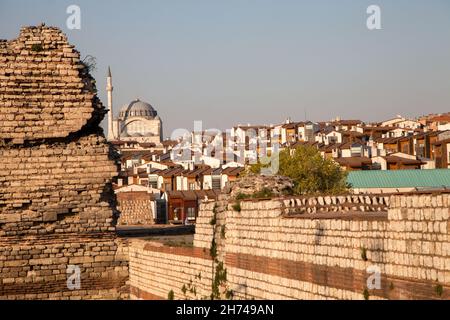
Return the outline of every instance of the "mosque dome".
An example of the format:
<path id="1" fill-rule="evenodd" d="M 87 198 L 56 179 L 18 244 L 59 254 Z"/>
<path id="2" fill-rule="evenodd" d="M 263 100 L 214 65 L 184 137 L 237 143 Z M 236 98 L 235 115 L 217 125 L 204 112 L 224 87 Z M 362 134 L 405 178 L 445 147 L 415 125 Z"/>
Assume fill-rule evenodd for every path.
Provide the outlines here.
<path id="1" fill-rule="evenodd" d="M 154 118 L 158 115 L 156 111 L 149 103 L 137 99 L 125 105 L 121 108 L 119 115 L 119 117 L 123 118 L 138 117 Z"/>

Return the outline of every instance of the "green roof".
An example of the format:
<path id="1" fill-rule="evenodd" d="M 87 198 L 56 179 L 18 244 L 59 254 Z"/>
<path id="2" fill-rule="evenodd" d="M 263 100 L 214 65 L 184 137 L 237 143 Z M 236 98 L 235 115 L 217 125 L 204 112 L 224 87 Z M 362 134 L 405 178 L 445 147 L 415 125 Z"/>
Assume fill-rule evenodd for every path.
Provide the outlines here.
<path id="1" fill-rule="evenodd" d="M 347 178 L 347 182 L 354 188 L 406 188 L 410 187 L 425 188 L 435 188 L 450 187 L 450 169 L 426 169 L 421 170 L 374 170 L 350 171 Z"/>

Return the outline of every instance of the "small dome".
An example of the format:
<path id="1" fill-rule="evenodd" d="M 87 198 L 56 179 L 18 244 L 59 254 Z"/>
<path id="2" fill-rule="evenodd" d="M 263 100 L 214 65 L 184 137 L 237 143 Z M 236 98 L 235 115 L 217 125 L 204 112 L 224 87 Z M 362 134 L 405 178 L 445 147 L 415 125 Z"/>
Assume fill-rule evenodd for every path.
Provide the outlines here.
<path id="1" fill-rule="evenodd" d="M 147 117 L 153 118 L 157 116 L 157 112 L 156 111 L 149 103 L 141 101 L 137 99 L 128 104 L 123 106 L 120 111 L 119 117 L 123 118 L 136 117 Z"/>

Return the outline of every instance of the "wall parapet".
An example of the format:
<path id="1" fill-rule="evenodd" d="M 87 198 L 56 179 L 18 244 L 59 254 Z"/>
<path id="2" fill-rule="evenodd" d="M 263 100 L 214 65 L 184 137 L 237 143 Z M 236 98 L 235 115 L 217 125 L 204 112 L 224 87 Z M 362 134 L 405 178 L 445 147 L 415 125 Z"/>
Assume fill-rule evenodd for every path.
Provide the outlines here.
<path id="1" fill-rule="evenodd" d="M 348 212 L 386 212 L 389 207 L 390 199 L 390 195 L 359 195 L 325 196 L 295 197 L 284 199 L 283 203 L 285 207 L 285 214 L 288 215 L 324 213 L 335 212 L 345 213 Z"/>

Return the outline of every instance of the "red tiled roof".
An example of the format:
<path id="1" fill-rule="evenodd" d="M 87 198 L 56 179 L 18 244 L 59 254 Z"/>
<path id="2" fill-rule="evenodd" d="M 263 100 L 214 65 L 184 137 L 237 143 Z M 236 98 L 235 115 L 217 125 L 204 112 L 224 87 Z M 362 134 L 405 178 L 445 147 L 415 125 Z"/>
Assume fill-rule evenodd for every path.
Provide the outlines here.
<path id="1" fill-rule="evenodd" d="M 178 144 L 179 142 L 175 140 L 164 140 L 163 142 L 162 140 L 162 145 L 166 147 L 169 146 L 174 146 Z"/>
<path id="2" fill-rule="evenodd" d="M 396 127 L 388 126 L 364 126 L 363 129 L 364 131 L 368 130 L 373 131 L 388 131 L 396 129 Z"/>
<path id="3" fill-rule="evenodd" d="M 354 168 L 359 168 L 365 165 L 367 165 L 372 164 L 372 160 L 370 158 L 364 157 L 343 157 L 341 158 L 335 158 L 334 160 L 341 165 L 342 165 Z"/>
<path id="4" fill-rule="evenodd" d="M 283 123 L 282 128 L 289 129 L 294 129 L 305 124 L 305 122 L 294 122 L 290 123 L 284 124 Z"/>
<path id="5" fill-rule="evenodd" d="M 154 143 L 139 143 L 140 146 L 144 148 L 149 148 L 156 147 L 156 144 Z"/>
<path id="6" fill-rule="evenodd" d="M 346 125 L 344 126 L 354 125 L 363 124 L 363 121 L 359 120 L 340 120 L 336 121 L 332 121 L 331 124 L 336 125 Z"/>
<path id="7" fill-rule="evenodd" d="M 167 192 L 169 199 L 172 198 L 180 198 L 186 200 L 201 200 L 205 198 L 206 195 L 209 199 L 217 199 L 219 195 L 222 192 L 219 190 L 189 190 L 187 191 L 167 191 Z"/>
<path id="8" fill-rule="evenodd" d="M 436 116 L 429 119 L 428 120 L 428 121 L 437 122 L 450 122 L 450 114 L 445 114 L 437 116 Z"/>
<path id="9" fill-rule="evenodd" d="M 380 143 L 388 143 L 388 144 L 392 143 L 396 143 L 403 137 L 390 137 L 386 138 L 378 138 L 374 140 L 375 142 Z"/>
<path id="10" fill-rule="evenodd" d="M 320 143 L 316 141 L 298 141 L 294 143 L 289 145 L 290 148 L 296 148 L 302 146 L 315 146 L 315 147 L 319 148 L 325 144 Z"/>
<path id="11" fill-rule="evenodd" d="M 426 164 L 420 160 L 405 158 L 397 156 L 385 156 L 382 158 L 386 159 L 387 162 L 394 163 L 411 164 L 411 165 L 415 164 L 419 165 L 422 164 Z"/>
<path id="12" fill-rule="evenodd" d="M 360 132 L 356 131 L 342 131 L 341 133 L 345 136 L 350 136 L 359 137 L 364 136 L 364 134 Z"/>
<path id="13" fill-rule="evenodd" d="M 436 141 L 431 144 L 435 145 L 439 145 L 443 144 L 450 143 L 450 138 L 446 138 L 448 139 L 440 140 Z"/>

